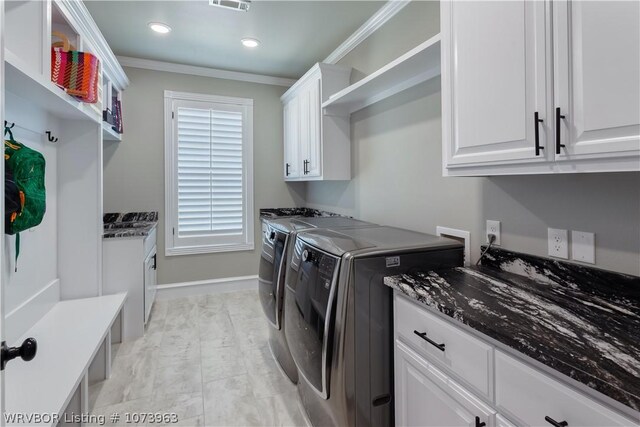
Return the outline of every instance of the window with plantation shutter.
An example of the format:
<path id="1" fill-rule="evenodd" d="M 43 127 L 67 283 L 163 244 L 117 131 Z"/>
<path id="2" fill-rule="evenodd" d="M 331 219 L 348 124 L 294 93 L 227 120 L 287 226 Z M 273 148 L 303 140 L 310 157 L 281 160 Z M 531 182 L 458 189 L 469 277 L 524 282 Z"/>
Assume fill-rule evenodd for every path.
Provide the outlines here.
<path id="1" fill-rule="evenodd" d="M 165 91 L 166 187 L 167 211 L 166 255 L 173 255 L 254 249 L 253 228 L 252 159 L 252 100 Z"/>

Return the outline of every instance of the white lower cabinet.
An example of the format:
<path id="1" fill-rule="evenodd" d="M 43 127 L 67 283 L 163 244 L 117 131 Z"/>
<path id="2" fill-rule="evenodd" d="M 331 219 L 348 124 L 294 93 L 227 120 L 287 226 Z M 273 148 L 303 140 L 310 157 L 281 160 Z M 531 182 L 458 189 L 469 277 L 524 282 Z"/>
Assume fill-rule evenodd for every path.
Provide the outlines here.
<path id="1" fill-rule="evenodd" d="M 493 425 L 493 410 L 477 399 L 467 391 L 398 340 L 395 353 L 396 365 L 395 394 L 403 399 L 396 399 L 396 426 L 473 426 L 477 427 Z"/>
<path id="2" fill-rule="evenodd" d="M 156 248 L 154 248 L 147 256 L 144 263 L 145 268 L 144 273 L 144 323 L 147 323 L 150 315 L 152 306 L 155 299 L 157 279 L 157 257 Z"/>
<path id="3" fill-rule="evenodd" d="M 614 409 L 606 406 L 580 390 L 543 372 L 532 364 L 510 355 L 483 339 L 482 335 L 470 333 L 455 322 L 416 303 L 398 292 L 394 292 L 395 386 L 395 413 L 397 426 L 469 426 L 473 427 L 556 426 L 575 427 L 636 426 L 640 424 Z M 489 383 L 484 387 L 483 378 L 488 378 Z M 435 346 L 443 346 L 443 351 Z"/>
<path id="4" fill-rule="evenodd" d="M 518 425 L 525 425 L 529 426 L 563 424 L 569 427 L 574 426 L 592 427 L 601 426 L 625 426 L 634 425 L 629 420 L 611 411 L 584 395 L 562 384 L 558 381 L 500 351 L 496 351 L 495 367 L 496 375 L 496 405 L 499 410 L 509 414 L 514 420 L 518 420 Z"/>
<path id="5" fill-rule="evenodd" d="M 156 237 L 157 229 L 154 228 L 147 236 L 112 238 L 103 239 L 103 293 L 107 295 L 123 292 L 128 294 L 123 313 L 123 341 L 133 340 L 144 335 L 146 325 L 155 297 L 157 280 L 156 267 L 157 256 Z"/>
<path id="6" fill-rule="evenodd" d="M 496 418 L 496 427 L 517 427 L 512 423 L 502 415 L 501 414 L 497 414 L 495 418 Z"/>

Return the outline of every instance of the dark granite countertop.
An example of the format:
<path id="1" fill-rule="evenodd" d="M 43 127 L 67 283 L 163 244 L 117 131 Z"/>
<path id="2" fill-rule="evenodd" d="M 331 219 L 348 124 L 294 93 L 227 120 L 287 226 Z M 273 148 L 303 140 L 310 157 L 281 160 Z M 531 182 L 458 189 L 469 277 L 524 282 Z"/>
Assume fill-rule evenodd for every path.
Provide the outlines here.
<path id="1" fill-rule="evenodd" d="M 420 272 L 384 278 L 385 284 L 430 307 L 608 396 L 637 411 L 640 407 L 640 278 L 512 252 L 492 249 L 484 266 Z"/>
<path id="2" fill-rule="evenodd" d="M 103 238 L 107 239 L 114 238 L 139 237 L 146 237 L 157 226 L 158 216 L 158 212 L 131 212 L 127 213 L 108 213 L 103 216 L 104 229 Z"/>
<path id="3" fill-rule="evenodd" d="M 270 208 L 260 209 L 260 219 L 268 219 L 292 217 L 320 217 L 343 216 L 339 214 L 320 210 L 303 207 L 296 207 L 294 208 Z"/>

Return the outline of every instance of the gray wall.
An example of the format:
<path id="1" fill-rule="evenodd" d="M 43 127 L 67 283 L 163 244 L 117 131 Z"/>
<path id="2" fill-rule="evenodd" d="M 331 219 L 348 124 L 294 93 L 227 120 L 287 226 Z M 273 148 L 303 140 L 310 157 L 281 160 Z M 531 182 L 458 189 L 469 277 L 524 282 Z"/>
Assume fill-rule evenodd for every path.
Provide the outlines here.
<path id="1" fill-rule="evenodd" d="M 547 256 L 547 227 L 596 232 L 596 263 L 601 268 L 640 275 L 640 173 L 622 173 L 476 178 L 443 178 L 441 162 L 441 102 L 440 79 L 434 79 L 354 114 L 351 119 L 353 178 L 351 182 L 324 182 L 308 183 L 306 187 L 306 202 L 308 206 L 350 214 L 365 220 L 433 233 L 438 225 L 471 231 L 472 258 L 477 260 L 480 244 L 484 242 L 484 220 L 489 219 L 502 221 L 502 248 Z M 354 81 L 369 74 L 439 31 L 439 8 L 436 2 L 413 2 L 342 60 L 341 64 L 354 66 Z"/>
<path id="2" fill-rule="evenodd" d="M 158 241 L 158 282 L 162 284 L 257 274 L 261 243 L 258 209 L 268 207 L 301 205 L 304 187 L 288 186 L 283 182 L 281 168 L 283 155 L 282 138 L 282 108 L 279 98 L 286 88 L 274 86 L 138 69 L 127 67 L 126 72 L 132 83 L 124 94 L 124 119 L 125 133 L 121 143 L 105 142 L 104 157 L 104 212 L 157 210 L 160 214 Z M 254 181 L 255 235 L 256 249 L 252 251 L 164 257 L 164 163 L 163 90 L 171 90 L 250 98 L 254 99 Z"/>

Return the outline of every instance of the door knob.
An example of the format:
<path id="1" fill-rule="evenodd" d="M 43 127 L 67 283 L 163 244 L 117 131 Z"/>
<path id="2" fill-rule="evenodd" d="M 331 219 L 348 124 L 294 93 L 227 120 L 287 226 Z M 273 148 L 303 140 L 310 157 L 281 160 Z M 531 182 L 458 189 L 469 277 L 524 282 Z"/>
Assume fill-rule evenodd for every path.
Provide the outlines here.
<path id="1" fill-rule="evenodd" d="M 8 347 L 4 341 L 1 343 L 0 354 L 1 369 L 4 370 L 7 362 L 19 357 L 26 361 L 32 361 L 37 352 L 37 341 L 33 338 L 26 338 L 19 347 Z"/>

